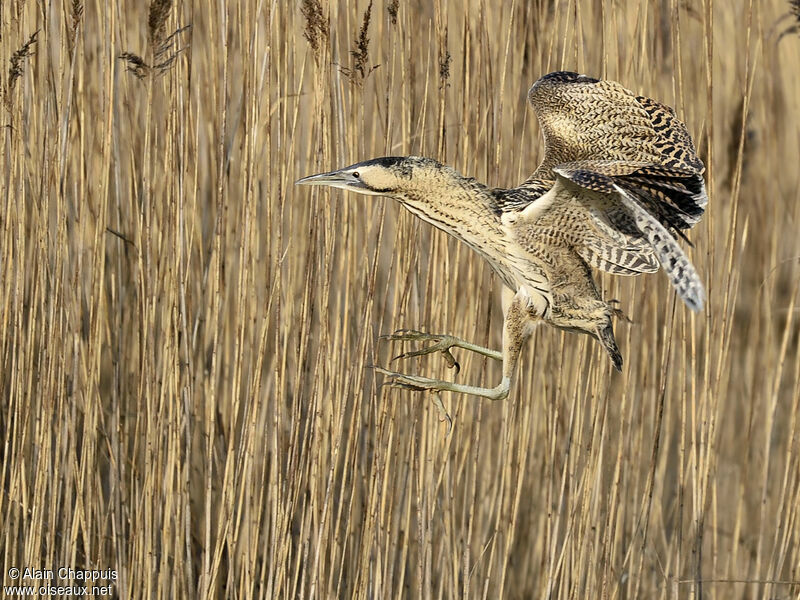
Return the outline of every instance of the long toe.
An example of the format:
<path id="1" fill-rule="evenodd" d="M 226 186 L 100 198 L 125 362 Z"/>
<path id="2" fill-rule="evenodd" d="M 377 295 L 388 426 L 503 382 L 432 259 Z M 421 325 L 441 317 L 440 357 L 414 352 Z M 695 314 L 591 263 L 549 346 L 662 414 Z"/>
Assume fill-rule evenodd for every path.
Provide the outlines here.
<path id="1" fill-rule="evenodd" d="M 384 334 L 378 337 L 379 339 L 391 341 L 415 341 L 438 340 L 444 336 L 427 333 L 411 329 L 399 329 L 391 334 Z"/>
<path id="2" fill-rule="evenodd" d="M 391 371 L 375 366 L 375 370 L 381 373 L 390 379 L 383 384 L 393 387 L 400 387 L 417 391 L 434 390 L 438 390 L 443 389 L 439 386 L 445 382 L 425 377 L 405 374 Z"/>
<path id="3" fill-rule="evenodd" d="M 449 349 L 458 344 L 459 340 L 449 335 L 430 334 L 421 332 L 414 330 L 398 330 L 393 334 L 381 336 L 381 339 L 392 341 L 433 341 L 434 343 L 416 350 L 410 350 L 402 353 L 392 358 L 392 362 L 399 360 L 427 355 L 438 351 L 443 354 L 449 368 L 454 368 L 457 375 L 460 371 L 460 366 Z"/>
<path id="4" fill-rule="evenodd" d="M 391 371 L 378 367 L 372 367 L 389 378 L 383 385 L 418 391 L 444 391 L 477 396 L 494 400 L 505 399 L 508 395 L 511 380 L 505 376 L 499 385 L 494 388 L 485 388 L 413 375 L 404 374 Z"/>

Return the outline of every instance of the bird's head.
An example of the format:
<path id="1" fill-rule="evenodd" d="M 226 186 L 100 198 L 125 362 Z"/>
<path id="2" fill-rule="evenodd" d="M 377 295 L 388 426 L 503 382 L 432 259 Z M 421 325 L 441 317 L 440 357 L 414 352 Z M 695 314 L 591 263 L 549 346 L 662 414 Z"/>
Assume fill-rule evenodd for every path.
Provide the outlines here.
<path id="1" fill-rule="evenodd" d="M 443 169 L 442 165 L 432 159 L 411 156 L 407 157 L 385 157 L 368 160 L 337 170 L 305 177 L 296 181 L 296 185 L 322 185 L 339 188 L 368 195 L 383 195 L 403 198 L 406 193 L 422 185 L 431 173 Z"/>

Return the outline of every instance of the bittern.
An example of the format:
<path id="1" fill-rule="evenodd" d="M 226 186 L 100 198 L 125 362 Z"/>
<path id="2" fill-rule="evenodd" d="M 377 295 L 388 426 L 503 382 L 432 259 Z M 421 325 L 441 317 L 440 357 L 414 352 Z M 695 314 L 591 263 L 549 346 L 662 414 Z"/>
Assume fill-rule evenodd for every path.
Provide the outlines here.
<path id="1" fill-rule="evenodd" d="M 504 285 L 502 351 L 481 347 L 451 336 L 400 330 L 390 340 L 433 341 L 429 346 L 402 356 L 417 356 L 437 351 L 444 352 L 451 366 L 456 364 L 449 350 L 457 346 L 503 362 L 502 380 L 495 388 L 485 388 L 380 369 L 392 384 L 417 390 L 448 391 L 495 399 L 507 398 L 522 346 L 537 323 L 544 322 L 563 330 L 588 334 L 600 342 L 618 371 L 622 368 L 622 358 L 614 337 L 612 318 L 622 316 L 620 309 L 602 298 L 592 276 L 592 268 L 614 274 L 631 276 L 663 269 L 680 298 L 694 311 L 702 310 L 705 298 L 703 283 L 676 239 L 699 221 L 707 204 L 702 161 L 698 158 L 689 133 L 672 108 L 645 97 L 635 95 L 620 84 L 570 72 L 555 72 L 542 77 L 529 90 L 528 101 L 536 112 L 545 143 L 544 159 L 529 179 L 513 189 L 490 188 L 434 160 L 415 156 L 375 158 L 334 171 L 302 178 L 296 184 L 327 185 L 360 193 L 393 197 L 415 215 L 467 244 L 487 260 Z"/>

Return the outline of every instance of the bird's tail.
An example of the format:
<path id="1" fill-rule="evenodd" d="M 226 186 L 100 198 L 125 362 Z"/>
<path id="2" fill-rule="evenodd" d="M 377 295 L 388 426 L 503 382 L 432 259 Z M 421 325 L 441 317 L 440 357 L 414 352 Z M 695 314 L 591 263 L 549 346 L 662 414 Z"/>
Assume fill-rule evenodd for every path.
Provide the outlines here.
<path id="1" fill-rule="evenodd" d="M 619 186 L 615 186 L 620 195 L 621 202 L 629 209 L 639 229 L 647 239 L 676 291 L 691 310 L 697 311 L 702 310 L 705 300 L 705 293 L 703 285 L 693 265 L 673 237 L 659 220 L 647 211 L 635 197 Z"/>

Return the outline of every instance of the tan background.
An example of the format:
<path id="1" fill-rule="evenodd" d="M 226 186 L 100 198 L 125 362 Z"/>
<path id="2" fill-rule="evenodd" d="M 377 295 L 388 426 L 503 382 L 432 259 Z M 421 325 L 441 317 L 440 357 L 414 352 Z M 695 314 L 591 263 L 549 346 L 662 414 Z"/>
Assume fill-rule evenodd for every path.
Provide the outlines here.
<path id="1" fill-rule="evenodd" d="M 0 410 L 0 551 L 5 585 L 8 567 L 115 568 L 120 597 L 600 598 L 797 598 L 800 582 L 800 364 L 798 338 L 800 271 L 800 35 L 780 33 L 799 22 L 786 1 L 574 0 L 513 2 L 399 0 L 394 23 L 387 2 L 375 0 L 362 43 L 358 42 L 368 3 L 250 0 L 191 4 L 76 3 L 3 2 L 0 6 L 1 139 Z M 691 233 L 693 259 L 708 287 L 708 309 L 695 317 L 678 302 L 663 274 L 632 279 L 601 277 L 606 297 L 618 298 L 635 323 L 616 326 L 625 368 L 617 375 L 596 342 L 542 327 L 527 346 L 511 398 L 499 403 L 442 395 L 456 423 L 448 438 L 429 396 L 381 388 L 369 368 L 400 352 L 378 343 L 377 336 L 403 326 L 451 333 L 498 348 L 500 343 L 499 282 L 475 254 L 384 199 L 293 187 L 295 178 L 380 155 L 419 154 L 436 157 L 492 185 L 513 186 L 532 173 L 543 152 L 537 125 L 525 102 L 527 88 L 542 74 L 562 68 L 603 76 L 677 108 L 706 162 L 710 203 L 706 218 Z M 460 351 L 461 381 L 494 386 L 500 367 Z M 405 371 L 452 378 L 439 355 L 395 364 Z M 171 63 L 134 75 L 118 55 L 130 51 L 152 66 L 184 48 Z M 38 28 L 20 77 L 9 75 L 9 61 Z"/>

